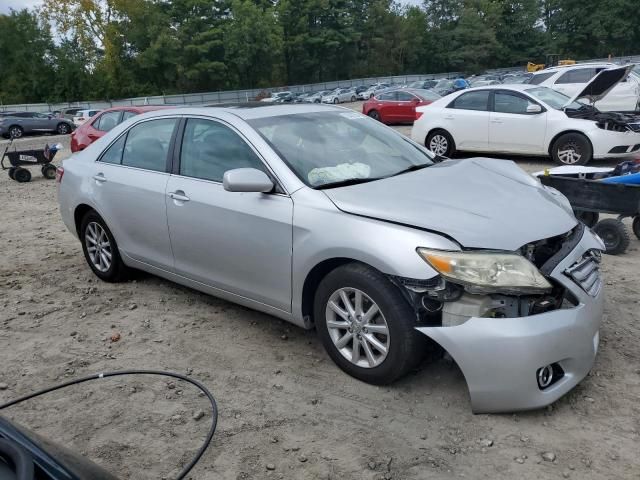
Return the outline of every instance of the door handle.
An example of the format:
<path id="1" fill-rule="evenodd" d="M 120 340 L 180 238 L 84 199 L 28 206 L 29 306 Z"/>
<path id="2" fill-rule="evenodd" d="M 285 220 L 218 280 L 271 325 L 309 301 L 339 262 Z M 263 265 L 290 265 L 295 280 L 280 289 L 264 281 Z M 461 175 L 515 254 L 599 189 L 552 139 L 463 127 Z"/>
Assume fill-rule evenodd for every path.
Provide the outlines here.
<path id="1" fill-rule="evenodd" d="M 177 201 L 186 202 L 190 200 L 191 199 L 187 196 L 185 194 L 182 190 L 178 190 L 174 192 L 171 192 L 168 194 L 170 198 Z"/>
<path id="2" fill-rule="evenodd" d="M 99 183 L 103 183 L 107 181 L 103 173 L 99 173 L 95 175 L 94 174 L 93 178 L 95 181 Z"/>
<path id="3" fill-rule="evenodd" d="M 490 123 L 501 124 L 504 122 L 500 119 L 494 119 L 490 121 L 492 122 Z"/>

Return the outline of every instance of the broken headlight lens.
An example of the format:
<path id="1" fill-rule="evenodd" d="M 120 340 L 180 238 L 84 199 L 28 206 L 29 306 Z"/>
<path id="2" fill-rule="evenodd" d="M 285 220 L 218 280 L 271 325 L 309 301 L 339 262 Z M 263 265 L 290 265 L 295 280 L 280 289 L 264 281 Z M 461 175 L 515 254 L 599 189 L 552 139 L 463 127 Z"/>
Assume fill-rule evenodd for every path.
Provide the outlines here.
<path id="1" fill-rule="evenodd" d="M 520 255 L 508 253 L 447 251 L 418 248 L 417 253 L 447 280 L 463 285 L 472 293 L 510 292 L 517 293 L 542 293 L 551 290 L 552 286 L 547 280 L 531 262 Z"/>

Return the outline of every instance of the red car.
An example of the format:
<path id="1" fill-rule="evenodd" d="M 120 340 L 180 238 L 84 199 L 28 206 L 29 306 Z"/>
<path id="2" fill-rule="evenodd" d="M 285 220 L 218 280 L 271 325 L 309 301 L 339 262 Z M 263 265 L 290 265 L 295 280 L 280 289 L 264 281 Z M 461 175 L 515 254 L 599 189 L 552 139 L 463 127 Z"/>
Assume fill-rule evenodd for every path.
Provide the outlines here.
<path id="1" fill-rule="evenodd" d="M 436 93 L 430 90 L 416 89 L 399 89 L 382 91 L 366 101 L 363 105 L 363 114 L 367 115 L 386 124 L 401 123 L 412 123 L 417 119 L 415 107 L 427 105 L 442 97 Z"/>
<path id="2" fill-rule="evenodd" d="M 157 110 L 161 108 L 169 108 L 164 106 L 127 106 L 125 107 L 115 107 L 104 110 L 77 128 L 71 135 L 71 152 L 77 152 L 83 150 L 92 143 L 104 135 L 110 130 L 130 117 L 150 111 Z"/>

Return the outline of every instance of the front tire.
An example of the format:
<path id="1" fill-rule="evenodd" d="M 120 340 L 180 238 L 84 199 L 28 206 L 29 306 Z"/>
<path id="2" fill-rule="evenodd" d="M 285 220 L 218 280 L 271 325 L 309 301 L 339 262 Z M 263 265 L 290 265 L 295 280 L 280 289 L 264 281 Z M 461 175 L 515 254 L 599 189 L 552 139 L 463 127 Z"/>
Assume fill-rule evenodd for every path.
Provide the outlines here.
<path id="1" fill-rule="evenodd" d="M 599 222 L 593 227 L 593 231 L 602 239 L 605 245 L 606 249 L 605 253 L 612 255 L 618 255 L 624 253 L 627 249 L 630 243 L 629 233 L 622 221 L 614 218 L 608 218 Z"/>
<path id="2" fill-rule="evenodd" d="M 433 153 L 442 157 L 450 157 L 455 151 L 455 146 L 454 141 L 450 134 L 444 130 L 438 129 L 430 132 L 426 138 L 425 145 Z"/>
<path id="3" fill-rule="evenodd" d="M 115 239 L 104 221 L 95 211 L 90 211 L 84 217 L 81 223 L 80 234 L 85 259 L 96 276 L 102 280 L 108 282 L 120 282 L 126 280 L 129 275 L 129 269 L 122 261 Z"/>
<path id="4" fill-rule="evenodd" d="M 13 179 L 20 183 L 26 183 L 30 181 L 31 181 L 31 174 L 29 170 L 24 168 L 18 167 L 14 170 L 13 177 Z"/>
<path id="5" fill-rule="evenodd" d="M 551 150 L 551 155 L 554 161 L 561 165 L 586 165 L 592 159 L 593 151 L 590 141 L 583 135 L 578 133 L 568 133 L 560 136 L 553 144 Z"/>
<path id="6" fill-rule="evenodd" d="M 47 179 L 51 180 L 55 179 L 56 175 L 56 169 L 55 165 L 49 164 L 42 166 L 41 172 L 43 176 Z"/>
<path id="7" fill-rule="evenodd" d="M 314 316 L 318 334 L 328 354 L 341 369 L 353 377 L 372 384 L 388 384 L 403 376 L 418 364 L 426 344 L 414 328 L 415 314 L 398 289 L 380 272 L 359 263 L 350 263 L 333 270 L 320 283 L 315 295 Z"/>

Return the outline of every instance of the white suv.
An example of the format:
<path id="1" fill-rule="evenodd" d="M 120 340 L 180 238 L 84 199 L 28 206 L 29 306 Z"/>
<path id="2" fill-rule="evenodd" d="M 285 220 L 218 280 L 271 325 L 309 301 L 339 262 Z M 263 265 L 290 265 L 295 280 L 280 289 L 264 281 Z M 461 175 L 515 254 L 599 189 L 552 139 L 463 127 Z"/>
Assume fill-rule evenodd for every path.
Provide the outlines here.
<path id="1" fill-rule="evenodd" d="M 561 66 L 545 69 L 534 74 L 528 83 L 549 87 L 570 97 L 576 95 L 598 73 L 603 70 L 618 67 L 618 65 L 611 63 L 584 63 L 567 66 Z M 640 76 L 634 70 L 626 80 L 617 85 L 602 99 L 596 105 L 600 111 L 621 111 L 628 112 L 638 110 L 640 95 Z"/>

